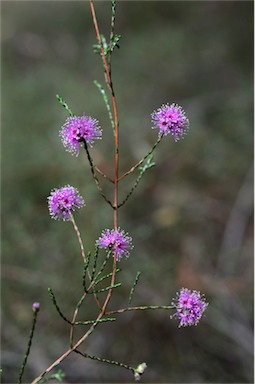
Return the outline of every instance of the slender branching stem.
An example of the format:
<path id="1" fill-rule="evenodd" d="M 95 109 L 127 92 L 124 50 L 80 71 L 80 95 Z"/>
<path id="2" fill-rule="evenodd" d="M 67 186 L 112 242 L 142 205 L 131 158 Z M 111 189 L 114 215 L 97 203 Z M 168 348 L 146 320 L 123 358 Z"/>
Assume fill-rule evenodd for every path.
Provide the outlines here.
<path id="1" fill-rule="evenodd" d="M 99 276 L 100 276 L 104 269 L 105 269 L 107 262 L 112 254 L 112 253 L 111 249 L 107 254 L 105 259 L 102 264 L 99 271 L 98 272 L 95 278 L 95 281 L 97 281 Z"/>
<path id="2" fill-rule="evenodd" d="M 84 249 L 84 247 L 81 237 L 80 232 L 76 223 L 72 214 L 69 216 L 71 217 L 71 221 L 73 225 L 75 232 L 76 232 L 80 247 L 82 256 L 84 263 L 85 265 L 86 263 L 86 257 Z"/>
<path id="3" fill-rule="evenodd" d="M 58 305 L 54 294 L 51 288 L 48 288 L 48 292 L 50 296 L 52 302 L 61 318 L 66 322 L 69 324 L 71 324 L 71 321 L 63 314 Z"/>
<path id="4" fill-rule="evenodd" d="M 113 44 L 114 34 L 115 25 L 116 7 L 116 0 L 112 0 L 111 19 L 110 35 L 110 39 L 109 48 L 110 48 L 109 57 L 108 64 L 109 62 L 110 73 L 111 75 L 111 57 Z"/>
<path id="5" fill-rule="evenodd" d="M 105 312 L 106 315 L 119 314 L 129 311 L 144 310 L 157 310 L 162 309 L 167 310 L 174 309 L 175 307 L 170 305 L 162 306 L 152 305 L 154 306 L 142 306 L 128 307 L 116 310 L 108 311 Z"/>
<path id="6" fill-rule="evenodd" d="M 102 288 L 102 289 L 95 290 L 96 293 L 103 292 L 104 292 L 111 289 L 111 290 L 118 287 L 122 285 L 121 283 L 116 283 L 116 284 Z"/>
<path id="7" fill-rule="evenodd" d="M 87 292 L 84 292 L 75 309 L 72 320 L 70 323 L 71 324 L 70 331 L 70 337 L 69 335 L 70 342 L 70 346 L 72 346 L 73 342 L 74 332 L 74 328 L 77 316 L 78 316 L 79 309 L 86 296 Z M 80 246 L 83 260 L 85 265 L 86 265 L 87 261 L 86 257 L 83 243 L 81 237 L 79 229 L 77 225 L 73 216 L 72 214 L 71 216 L 71 220 L 73 224 L 75 232 L 76 232 Z M 101 309 L 101 304 L 95 292 L 94 294 L 95 300 L 99 308 Z M 88 269 L 87 270 L 88 276 L 92 285 L 92 277 Z"/>
<path id="8" fill-rule="evenodd" d="M 141 170 L 132 187 L 126 196 L 123 200 L 118 206 L 118 208 L 122 207 L 128 200 L 132 195 L 135 190 L 140 182 L 145 172 L 150 168 L 156 164 L 153 162 L 151 162 L 151 158 L 149 156 L 147 162 L 143 167 L 140 167 Z"/>
<path id="9" fill-rule="evenodd" d="M 133 172 L 151 155 L 155 149 L 162 139 L 163 135 L 161 135 L 154 144 L 148 153 L 137 163 L 132 167 L 131 167 L 129 171 L 125 172 L 124 174 L 119 177 L 118 181 L 120 181 Z"/>
<path id="10" fill-rule="evenodd" d="M 100 84 L 96 81 L 95 82 L 95 83 L 99 88 L 101 92 L 103 95 L 107 108 L 111 121 L 114 128 L 114 123 L 112 119 L 110 108 L 107 97 L 104 90 L 103 89 Z M 60 103 L 68 112 L 71 118 L 72 116 L 73 118 L 74 114 L 71 109 L 63 98 L 58 95 L 56 95 L 57 98 Z M 113 183 L 114 181 L 106 175 L 96 166 L 92 163 L 93 168 L 102 176 L 108 180 Z M 94 172 L 92 172 L 92 173 L 94 177 Z"/>
<path id="11" fill-rule="evenodd" d="M 135 372 L 135 368 L 132 367 L 120 362 L 99 357 L 87 354 L 88 353 L 83 353 L 77 350 L 75 350 L 73 351 L 81 355 L 86 358 L 87 358 L 101 362 L 107 363 L 109 364 L 118 366 L 132 371 L 133 372 Z"/>
<path id="12" fill-rule="evenodd" d="M 53 369 L 57 366 L 66 358 L 76 349 L 82 344 L 85 342 L 85 341 L 90 335 L 94 330 L 99 323 L 104 314 L 105 310 L 106 309 L 102 310 L 95 321 L 88 330 L 75 344 L 72 348 L 70 348 L 57 359 L 40 375 L 30 384 L 35 384 L 39 382 L 46 375 Z"/>
<path id="13" fill-rule="evenodd" d="M 70 108 L 67 103 L 63 98 L 58 95 L 56 95 L 56 97 L 62 106 L 66 109 L 70 116 L 71 117 L 75 116 L 74 115 L 74 114 Z"/>
<path id="14" fill-rule="evenodd" d="M 114 205 L 105 197 L 104 197 L 108 204 L 113 208 L 114 212 L 114 228 L 117 229 L 118 227 L 118 196 L 119 162 L 119 124 L 116 100 L 112 83 L 110 69 L 105 55 L 99 30 L 96 16 L 93 2 L 94 1 L 90 0 L 90 6 L 92 14 L 93 20 L 98 42 L 101 48 L 101 54 L 104 65 L 107 84 L 110 90 L 112 98 L 113 112 L 114 117 L 115 133 L 115 166 L 114 189 Z M 34 380 L 32 384 L 36 384 L 47 374 L 55 367 L 59 364 L 75 350 L 82 344 L 85 342 L 85 341 L 94 330 L 106 312 L 107 307 L 112 295 L 112 288 L 108 292 L 107 296 L 99 314 L 96 320 L 85 334 L 70 348 L 64 353 L 54 362 L 39 376 Z M 117 262 L 115 253 L 114 258 L 112 276 L 110 285 L 114 287 L 116 275 L 116 264 Z M 87 153 L 94 179 L 98 181 L 97 177 L 95 174 L 93 163 L 91 158 L 87 147 L 85 142 L 85 149 Z M 102 190 L 98 190 L 102 195 Z"/>
<path id="15" fill-rule="evenodd" d="M 174 306 L 145 306 L 129 307 L 111 311 L 106 311 L 106 305 L 102 310 L 98 316 L 97 320 L 95 321 L 89 329 L 76 343 L 72 348 L 70 348 L 61 356 L 53 363 L 39 376 L 32 382 L 32 384 L 36 384 L 37 383 L 47 374 L 54 368 L 59 365 L 59 364 L 82 344 L 94 330 L 96 327 L 100 322 L 100 320 L 104 314 L 108 315 L 117 314 L 123 313 L 127 311 L 144 310 L 153 309 L 151 310 L 164 309 L 169 310 L 174 308 Z"/>
<path id="16" fill-rule="evenodd" d="M 105 174 L 96 166 L 95 165 L 95 170 L 103 177 L 109 181 L 109 182 L 114 183 L 114 179 L 113 181 L 109 176 Z"/>
<path id="17" fill-rule="evenodd" d="M 91 156 L 89 151 L 88 146 L 85 140 L 84 141 L 84 146 L 87 156 L 89 162 L 92 175 L 96 184 L 98 190 L 100 194 L 109 205 L 113 208 L 114 208 L 113 204 L 112 203 L 106 196 L 102 189 L 95 171 L 95 167 Z"/>
<path id="18" fill-rule="evenodd" d="M 97 285 L 106 279 L 112 276 L 112 272 L 111 272 L 106 275 L 101 277 L 99 280 L 95 281 L 95 286 Z M 122 270 L 118 268 L 116 271 L 117 272 L 121 271 Z"/>
<path id="19" fill-rule="evenodd" d="M 104 89 L 100 83 L 98 81 L 94 80 L 94 84 L 96 85 L 100 92 L 102 96 L 105 103 L 106 107 L 109 117 L 113 131 L 114 134 L 115 132 L 115 126 L 112 114 L 111 108 L 109 104 L 108 97 Z M 109 53 L 109 57 L 111 57 L 110 55 Z M 104 174 L 103 176 L 105 176 Z"/>
<path id="20" fill-rule="evenodd" d="M 75 325 L 84 325 L 93 324 L 95 321 L 95 319 L 91 320 L 81 321 L 75 322 Z M 116 321 L 116 320 L 115 316 L 114 318 L 103 318 L 97 321 L 100 323 L 111 322 Z"/>
<path id="21" fill-rule="evenodd" d="M 30 349 L 32 344 L 33 336 L 37 319 L 37 317 L 39 309 L 37 309 L 33 308 L 33 315 L 32 324 L 29 337 L 27 348 L 25 353 L 24 357 L 20 370 L 18 382 L 20 384 L 22 383 L 22 379 L 24 371 L 27 361 L 30 351 Z"/>
<path id="22" fill-rule="evenodd" d="M 142 272 L 138 271 L 135 278 L 133 285 L 131 289 L 128 301 L 128 305 L 129 304 L 131 303 L 135 288 L 139 280 L 141 273 Z"/>
<path id="23" fill-rule="evenodd" d="M 71 215 L 71 220 L 73 224 L 75 232 L 76 232 L 80 246 L 83 259 L 84 263 L 85 265 L 87 261 L 86 259 L 83 242 L 82 241 L 79 229 L 72 214 Z M 100 301 L 99 301 L 97 296 L 95 295 L 94 295 L 96 302 L 99 308 L 101 308 L 101 306 Z M 87 271 L 89 278 L 92 284 L 93 279 L 93 275 L 92 277 L 88 269 L 87 270 Z"/>
<path id="24" fill-rule="evenodd" d="M 70 332 L 70 338 L 69 336 L 70 344 L 71 349 L 73 345 L 74 330 L 74 326 L 76 321 L 77 315 L 78 317 L 79 308 L 84 300 L 87 294 L 87 292 L 84 292 L 75 309 L 71 323 Z"/>
<path id="25" fill-rule="evenodd" d="M 118 189 L 119 167 L 119 121 L 118 116 L 117 105 L 115 96 L 112 82 L 111 75 L 110 67 L 107 61 L 107 58 L 105 54 L 99 29 L 95 11 L 93 2 L 94 1 L 90 0 L 90 6 L 94 25 L 98 42 L 101 49 L 101 55 L 103 62 L 105 71 L 106 79 L 107 84 L 111 93 L 113 110 L 115 131 L 115 166 L 114 189 L 114 202 L 113 206 L 114 212 L 114 227 L 117 231 L 118 225 Z M 111 286 L 115 285 L 116 271 L 116 255 L 114 255 L 113 272 L 111 282 Z M 104 313 L 109 302 L 112 294 L 112 290 L 109 291 L 102 309 L 103 314 Z M 115 18 L 116 17 L 112 18 L 112 23 L 114 22 Z"/>

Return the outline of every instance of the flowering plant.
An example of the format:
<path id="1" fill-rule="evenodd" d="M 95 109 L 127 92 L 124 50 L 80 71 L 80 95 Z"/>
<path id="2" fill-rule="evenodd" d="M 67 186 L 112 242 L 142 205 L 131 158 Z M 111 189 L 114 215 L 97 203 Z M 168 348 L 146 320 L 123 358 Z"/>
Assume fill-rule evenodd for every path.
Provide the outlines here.
<path id="1" fill-rule="evenodd" d="M 118 45 L 121 36 L 114 33 L 115 23 L 116 0 L 111 1 L 111 26 L 109 42 L 100 33 L 93 1 L 89 1 L 97 38 L 97 43 L 94 47 L 94 52 L 100 54 L 104 68 L 105 80 L 111 100 L 110 102 L 107 93 L 100 83 L 95 82 L 103 97 L 113 130 L 115 147 L 115 160 L 114 179 L 103 173 L 94 163 L 90 150 L 97 140 L 102 138 L 104 133 L 97 119 L 91 117 L 84 114 L 80 117 L 76 116 L 63 98 L 57 95 L 57 99 L 69 114 L 60 131 L 60 135 L 64 149 L 78 156 L 83 147 L 86 154 L 91 171 L 93 179 L 101 196 L 112 209 L 114 225 L 112 229 L 107 228 L 103 230 L 100 237 L 95 242 L 94 252 L 86 251 L 74 215 L 77 209 L 81 209 L 85 204 L 84 199 L 75 187 L 68 185 L 53 190 L 48 198 L 49 215 L 56 220 L 71 221 L 79 243 L 83 262 L 82 284 L 83 288 L 82 294 L 75 308 L 71 320 L 64 315 L 51 288 L 48 289 L 51 300 L 59 315 L 70 327 L 69 341 L 70 345 L 66 351 L 32 382 L 33 384 L 54 378 L 60 380 L 64 377 L 61 370 L 47 378 L 45 377 L 73 352 L 93 360 L 125 368 L 132 372 L 135 380 L 139 381 L 147 366 L 145 362 L 138 364 L 135 368 L 124 363 L 102 357 L 94 356 L 81 351 L 81 347 L 101 322 L 116 322 L 116 316 L 127 311 L 150 310 L 164 309 L 168 311 L 173 310 L 177 311 L 169 317 L 180 319 L 179 327 L 197 325 L 208 305 L 202 295 L 198 291 L 182 288 L 171 305 L 158 305 L 130 306 L 141 273 L 137 272 L 128 300 L 128 307 L 109 310 L 108 306 L 114 295 L 114 291 L 123 284 L 118 279 L 120 269 L 119 262 L 132 255 L 133 246 L 131 237 L 119 225 L 119 209 L 128 201 L 146 172 L 155 165 L 153 161 L 153 152 L 164 137 L 168 135 L 173 137 L 174 141 L 178 141 L 186 135 L 189 129 L 189 121 L 182 107 L 175 103 L 163 105 L 151 114 L 153 129 L 159 129 L 157 140 L 146 155 L 136 164 L 123 174 L 119 176 L 119 124 L 118 111 L 111 73 L 111 60 L 113 51 Z M 77 321 L 79 311 L 85 300 L 90 294 L 94 297 L 98 313 L 96 318 L 81 321 Z M 33 321 L 27 350 L 20 370 L 19 383 L 21 383 L 24 370 L 30 350 L 40 304 L 34 302 L 33 309 Z M 123 200 L 119 202 L 119 183 L 129 175 L 134 173 L 139 168 L 138 175 L 132 187 Z M 113 201 L 109 199 L 100 183 L 99 175 L 113 185 Z M 74 337 L 74 331 L 78 325 L 83 325 L 85 329 L 84 334 L 76 341 Z M 111 271 L 107 273 L 106 269 L 111 264 Z"/>

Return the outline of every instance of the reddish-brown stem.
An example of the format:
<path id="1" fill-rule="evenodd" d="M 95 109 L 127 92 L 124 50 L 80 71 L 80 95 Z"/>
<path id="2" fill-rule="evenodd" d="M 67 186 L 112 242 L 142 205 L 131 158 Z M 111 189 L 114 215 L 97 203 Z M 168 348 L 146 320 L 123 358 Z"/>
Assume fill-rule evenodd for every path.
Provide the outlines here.
<path id="1" fill-rule="evenodd" d="M 35 384 L 37 383 L 47 374 L 54 368 L 57 366 L 77 348 L 82 344 L 93 331 L 99 322 L 97 321 L 101 319 L 103 315 L 102 311 L 101 311 L 96 321 L 92 325 L 89 330 L 85 333 L 81 339 L 79 339 L 77 343 L 71 348 L 70 348 L 56 360 L 39 376 L 30 384 Z"/>
<path id="2" fill-rule="evenodd" d="M 114 228 L 117 229 L 118 227 L 118 190 L 119 158 L 119 127 L 117 107 L 116 100 L 114 93 L 111 77 L 111 71 L 105 55 L 99 30 L 95 12 L 93 2 L 94 1 L 90 0 L 90 6 L 92 14 L 93 20 L 98 42 L 101 47 L 101 53 L 104 65 L 107 83 L 111 93 L 114 117 L 115 131 L 115 166 L 114 189 L 114 203 L 113 207 L 114 211 Z M 97 325 L 99 320 L 103 317 L 106 311 L 107 306 L 111 298 L 112 294 L 112 289 L 108 291 L 107 296 L 99 314 L 95 321 L 89 329 L 76 343 L 72 348 L 70 348 L 44 371 L 44 372 L 33 381 L 32 384 L 36 384 L 47 374 L 55 367 L 60 363 L 84 342 L 88 337 L 94 330 Z M 111 281 L 111 285 L 114 285 L 116 277 L 116 254 L 114 257 L 113 272 Z"/>
<path id="3" fill-rule="evenodd" d="M 100 34 L 96 16 L 94 6 L 92 0 L 90 0 L 90 4 L 93 20 L 98 42 L 101 49 L 101 54 L 104 66 L 107 83 L 111 93 L 112 99 L 113 110 L 115 130 L 115 167 L 114 190 L 114 228 L 117 229 L 118 227 L 118 191 L 119 159 L 119 125 L 118 118 L 117 105 L 112 83 L 111 76 L 111 69 L 107 61 L 107 60 L 102 43 L 101 35 Z M 116 276 L 116 256 L 114 256 L 114 265 L 112 278 L 111 285 L 114 285 L 115 280 Z M 110 299 L 112 294 L 112 290 L 109 290 L 105 303 L 102 310 L 106 308 Z"/>
<path id="4" fill-rule="evenodd" d="M 131 167 L 129 171 L 125 172 L 124 174 L 119 177 L 118 181 L 120 181 L 131 173 L 134 172 L 137 167 L 143 163 L 144 159 L 141 159 L 141 160 L 132 167 Z"/>

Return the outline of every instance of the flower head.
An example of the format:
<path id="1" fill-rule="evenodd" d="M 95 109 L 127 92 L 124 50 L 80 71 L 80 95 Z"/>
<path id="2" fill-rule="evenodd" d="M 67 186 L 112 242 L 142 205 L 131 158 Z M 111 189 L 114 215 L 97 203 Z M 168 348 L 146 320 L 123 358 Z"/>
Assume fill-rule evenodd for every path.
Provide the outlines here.
<path id="1" fill-rule="evenodd" d="M 180 320 L 179 327 L 184 326 L 188 326 L 197 325 L 204 312 L 208 305 L 209 304 L 205 302 L 205 298 L 199 292 L 194 290 L 192 291 L 183 287 L 178 294 L 177 292 L 177 297 L 172 304 L 178 310 L 172 317 L 178 317 Z"/>
<path id="2" fill-rule="evenodd" d="M 184 110 L 181 107 L 174 103 L 170 104 L 172 105 L 167 104 L 162 106 L 157 110 L 153 112 L 151 116 L 153 124 L 153 129 L 155 128 L 159 129 L 159 135 L 165 135 L 172 134 L 175 141 L 177 141 L 184 136 L 187 132 L 189 128 L 189 121 L 185 114 Z"/>
<path id="3" fill-rule="evenodd" d="M 40 307 L 40 303 L 36 302 L 32 304 L 34 305 L 32 307 L 34 311 L 39 311 Z"/>
<path id="4" fill-rule="evenodd" d="M 97 244 L 99 248 L 111 249 L 116 253 L 116 257 L 118 261 L 123 257 L 123 256 L 127 258 L 129 255 L 129 250 L 133 248 L 132 243 L 132 238 L 127 235 L 129 234 L 125 234 L 124 230 L 121 230 L 119 227 L 117 230 L 111 229 L 113 230 L 106 229 L 102 232 L 101 237 L 98 239 Z"/>
<path id="5" fill-rule="evenodd" d="M 71 220 L 71 215 L 73 211 L 80 208 L 85 205 L 84 200 L 79 194 L 79 191 L 75 188 L 69 185 L 58 189 L 54 189 L 51 194 L 48 198 L 49 213 L 53 219 L 61 219 L 65 221 Z"/>
<path id="6" fill-rule="evenodd" d="M 63 144 L 67 151 L 78 156 L 81 143 L 84 141 L 91 146 L 96 139 L 101 139 L 102 133 L 101 129 L 97 120 L 88 116 L 82 116 L 80 117 L 75 116 L 71 117 L 68 117 L 65 123 L 62 127 L 60 131 L 60 135 Z"/>

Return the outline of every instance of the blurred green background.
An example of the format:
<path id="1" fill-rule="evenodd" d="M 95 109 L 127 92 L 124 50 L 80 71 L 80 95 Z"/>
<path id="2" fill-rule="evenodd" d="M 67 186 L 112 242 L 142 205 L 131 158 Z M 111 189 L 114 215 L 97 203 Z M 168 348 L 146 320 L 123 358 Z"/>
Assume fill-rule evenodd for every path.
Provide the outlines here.
<path id="1" fill-rule="evenodd" d="M 143 271 L 132 304 L 168 304 L 182 286 L 203 291 L 211 304 L 199 326 L 180 329 L 176 320 L 169 320 L 169 313 L 163 311 L 121 314 L 115 324 L 101 324 L 82 349 L 91 354 L 124 362 L 133 366 L 146 360 L 148 368 L 142 378 L 143 382 L 196 383 L 253 383 L 253 81 L 253 2 L 239 1 L 120 1 L 117 6 L 116 33 L 121 33 L 120 49 L 115 51 L 113 59 L 113 77 L 120 117 L 120 168 L 123 173 L 144 155 L 157 138 L 157 132 L 151 129 L 151 113 L 163 103 L 175 102 L 183 106 L 190 120 L 190 131 L 183 141 L 176 143 L 166 136 L 155 152 L 156 167 L 150 169 L 137 189 L 134 197 L 120 210 L 120 225 L 133 237 L 134 249 L 129 259 L 121 262 L 123 286 L 116 291 L 110 308 L 124 307 L 137 270 Z M 92 53 L 92 46 L 96 41 L 88 1 L 2 1 L 2 336 L 2 383 L 16 383 L 30 328 L 33 302 L 40 301 L 41 308 L 31 354 L 23 382 L 31 381 L 68 348 L 69 329 L 56 312 L 48 296 L 47 288 L 52 287 L 65 314 L 70 318 L 81 293 L 82 262 L 76 237 L 70 223 L 57 222 L 49 218 L 46 198 L 52 188 L 70 184 L 79 189 L 88 205 L 75 216 L 88 250 L 104 228 L 113 226 L 112 212 L 99 195 L 91 177 L 85 154 L 75 157 L 65 151 L 59 139 L 59 130 L 67 115 L 54 96 L 59 93 L 78 116 L 84 113 L 98 118 L 104 130 L 103 139 L 95 145 L 92 154 L 98 166 L 109 175 L 113 175 L 114 154 L 112 132 L 101 96 L 93 83 L 94 78 L 104 83 L 100 57 Z M 65 383 L 106 382 L 133 382 L 129 371 L 88 360 L 73 354 L 60 365 L 66 375 Z M 95 6 L 102 33 L 109 34 L 110 1 L 96 2 Z M 91 300 L 81 309 L 81 318 L 94 318 L 96 311 Z M 135 176 L 126 178 L 120 189 L 120 199 L 130 189 Z M 101 181 L 108 195 L 112 196 L 112 187 Z"/>

